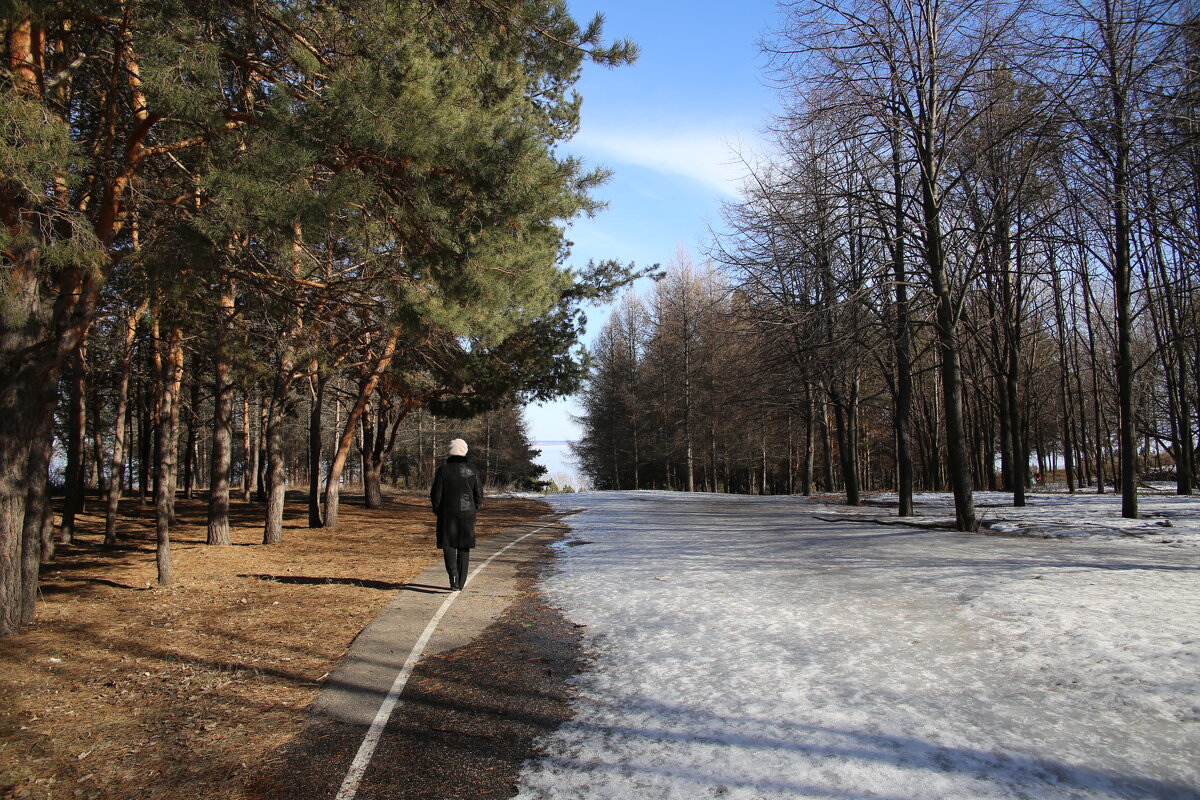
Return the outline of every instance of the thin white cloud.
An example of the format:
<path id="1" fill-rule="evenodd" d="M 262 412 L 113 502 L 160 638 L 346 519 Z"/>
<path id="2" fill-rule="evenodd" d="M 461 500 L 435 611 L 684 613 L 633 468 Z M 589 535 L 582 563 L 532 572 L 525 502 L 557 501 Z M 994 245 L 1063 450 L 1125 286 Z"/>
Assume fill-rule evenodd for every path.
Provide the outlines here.
<path id="1" fill-rule="evenodd" d="M 604 162 L 618 162 L 640 166 L 662 173 L 686 177 L 729 197 L 737 197 L 747 172 L 740 153 L 745 147 L 737 133 L 689 132 L 597 132 L 584 130 L 573 141 L 575 147 Z"/>

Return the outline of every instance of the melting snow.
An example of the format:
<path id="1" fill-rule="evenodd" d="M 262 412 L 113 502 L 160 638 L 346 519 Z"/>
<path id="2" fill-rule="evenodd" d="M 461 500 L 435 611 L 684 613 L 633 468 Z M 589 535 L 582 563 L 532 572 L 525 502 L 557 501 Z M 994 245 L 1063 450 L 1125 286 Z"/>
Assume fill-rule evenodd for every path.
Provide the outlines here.
<path id="1" fill-rule="evenodd" d="M 554 497 L 558 510 L 582 509 L 543 589 L 586 634 L 592 661 L 577 679 L 576 718 L 542 741 L 546 755 L 523 769 L 519 799 L 742 798 L 1198 798 L 1200 790 L 1200 498 L 1145 497 L 1143 510 L 1164 516 L 1128 523 L 1119 519 L 1119 498 L 1036 494 L 1024 511 L 1000 507 L 1007 495 L 976 495 L 992 530 L 1045 536 L 1051 530 L 1086 532 L 1089 536 L 1049 540 L 897 525 L 893 510 L 825 505 L 795 498 L 614 491 Z M 918 507 L 924 524 L 951 519 L 948 496 L 922 494 Z"/>

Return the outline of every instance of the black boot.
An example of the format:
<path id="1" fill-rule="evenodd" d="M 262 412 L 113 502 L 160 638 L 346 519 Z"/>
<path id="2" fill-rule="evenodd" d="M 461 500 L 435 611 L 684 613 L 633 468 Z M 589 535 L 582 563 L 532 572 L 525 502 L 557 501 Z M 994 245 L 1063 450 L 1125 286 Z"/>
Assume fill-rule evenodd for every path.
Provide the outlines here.
<path id="1" fill-rule="evenodd" d="M 457 549 L 457 563 L 456 563 L 458 578 L 457 588 L 461 590 L 465 582 L 468 573 L 470 554 L 470 549 L 464 548 Z"/>
<path id="2" fill-rule="evenodd" d="M 444 560 L 449 582 L 449 589 L 452 591 L 457 591 L 461 588 L 460 579 L 460 574 L 457 564 L 457 556 L 455 548 L 443 548 Z"/>

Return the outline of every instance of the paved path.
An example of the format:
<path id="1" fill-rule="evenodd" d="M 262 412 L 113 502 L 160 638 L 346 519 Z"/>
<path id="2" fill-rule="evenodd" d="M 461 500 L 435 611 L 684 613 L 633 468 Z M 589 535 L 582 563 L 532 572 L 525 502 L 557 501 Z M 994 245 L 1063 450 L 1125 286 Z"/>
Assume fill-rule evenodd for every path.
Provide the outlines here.
<path id="1" fill-rule="evenodd" d="M 396 598 L 356 639 L 341 663 L 330 675 L 311 711 L 317 715 L 340 722 L 369 726 L 376 721 L 380 711 L 404 689 L 401 681 L 422 657 L 450 651 L 470 643 L 500 616 L 516 596 L 516 567 L 530 557 L 537 542 L 562 533 L 562 526 L 554 521 L 544 521 L 507 530 L 479 540 L 480 546 L 472 551 L 471 575 L 463 592 L 448 592 L 445 569 L 439 558 L 397 594 Z"/>
<path id="2" fill-rule="evenodd" d="M 565 676 L 573 671 L 574 649 L 562 646 L 574 629 L 536 602 L 536 573 L 549 558 L 548 544 L 566 531 L 558 515 L 478 539 L 464 591 L 451 593 L 440 557 L 400 591 L 386 609 L 357 637 L 311 707 L 310 721 L 303 735 L 286 749 L 283 768 L 263 776 L 257 796 L 293 800 L 380 800 L 510 797 L 521 762 L 534 754 L 528 747 L 535 735 L 548 733 L 565 718 Z M 480 734 L 469 730 L 482 716 L 505 735 L 503 747 L 480 748 Z M 442 775 L 445 760 L 457 767 L 470 763 L 477 767 L 467 780 L 461 768 Z M 481 697 L 477 684 L 489 682 L 493 689 Z M 507 724 L 506 716 L 522 715 L 523 724 Z M 520 661 L 510 665 L 493 653 Z M 445 683 L 454 684 L 451 691 L 438 692 Z M 531 662 L 537 663 L 536 675 L 527 670 Z"/>

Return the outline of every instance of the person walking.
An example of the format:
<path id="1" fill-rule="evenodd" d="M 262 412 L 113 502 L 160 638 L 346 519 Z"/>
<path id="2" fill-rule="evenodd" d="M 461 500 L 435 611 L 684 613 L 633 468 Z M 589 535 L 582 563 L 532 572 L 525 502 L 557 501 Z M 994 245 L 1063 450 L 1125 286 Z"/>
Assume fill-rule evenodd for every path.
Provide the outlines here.
<path id="1" fill-rule="evenodd" d="M 466 461 L 467 443 L 461 439 L 454 439 L 448 444 L 448 460 L 437 468 L 430 494 L 433 511 L 437 516 L 436 539 L 438 548 L 442 549 L 451 591 L 461 591 L 466 580 L 471 548 L 475 547 L 475 525 L 477 509 L 482 505 L 483 497 L 482 481 L 475 466 Z"/>

